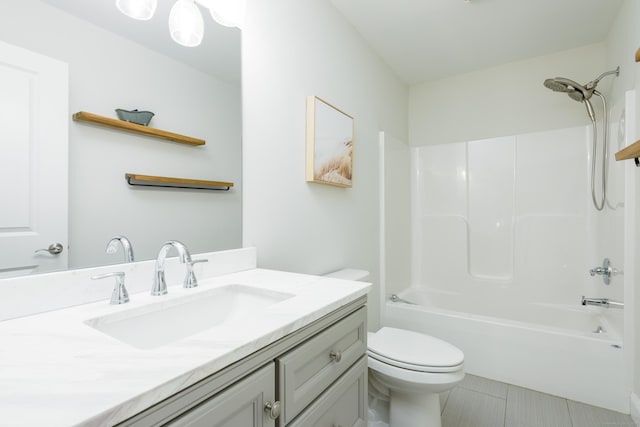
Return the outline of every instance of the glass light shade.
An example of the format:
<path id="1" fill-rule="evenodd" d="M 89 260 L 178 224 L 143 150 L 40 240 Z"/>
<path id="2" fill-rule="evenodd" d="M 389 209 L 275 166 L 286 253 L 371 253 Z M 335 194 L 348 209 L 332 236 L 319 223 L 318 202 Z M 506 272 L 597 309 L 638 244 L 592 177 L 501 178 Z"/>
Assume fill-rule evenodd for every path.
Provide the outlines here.
<path id="1" fill-rule="evenodd" d="M 224 26 L 241 28 L 243 23 L 245 11 L 245 0 L 211 0 L 209 8 L 212 17 L 215 21 Z"/>
<path id="2" fill-rule="evenodd" d="M 178 0 L 171 9 L 169 17 L 169 23 L 170 35 L 174 41 L 184 46 L 191 47 L 197 46 L 201 43 L 204 33 L 204 21 L 199 9 L 193 0 Z"/>
<path id="3" fill-rule="evenodd" d="M 157 5 L 157 0 L 116 0 L 116 7 L 124 14 L 132 18 L 140 20 L 147 20 L 151 19 L 155 12 Z"/>

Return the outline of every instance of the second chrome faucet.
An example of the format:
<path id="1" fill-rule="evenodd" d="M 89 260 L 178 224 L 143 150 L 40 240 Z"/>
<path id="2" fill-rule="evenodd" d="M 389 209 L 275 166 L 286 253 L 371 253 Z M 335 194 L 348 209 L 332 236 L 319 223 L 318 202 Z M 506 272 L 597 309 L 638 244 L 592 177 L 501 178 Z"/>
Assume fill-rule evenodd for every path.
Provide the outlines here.
<path id="1" fill-rule="evenodd" d="M 179 261 L 186 265 L 186 274 L 183 283 L 183 287 L 188 288 L 196 287 L 198 283 L 195 275 L 193 271 L 193 264 L 201 262 L 209 261 L 205 259 L 197 260 L 192 260 L 190 253 L 184 244 L 176 240 L 171 240 L 164 243 L 160 249 L 156 260 L 151 295 L 157 296 L 167 294 L 167 288 L 165 274 L 165 260 L 170 250 L 174 247 L 178 253 Z"/>

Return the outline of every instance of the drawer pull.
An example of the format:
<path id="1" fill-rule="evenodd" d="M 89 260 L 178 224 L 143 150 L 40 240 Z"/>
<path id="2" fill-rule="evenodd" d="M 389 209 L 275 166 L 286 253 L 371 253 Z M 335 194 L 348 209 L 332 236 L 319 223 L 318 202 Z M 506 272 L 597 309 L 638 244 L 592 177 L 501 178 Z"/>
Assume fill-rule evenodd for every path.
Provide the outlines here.
<path id="1" fill-rule="evenodd" d="M 341 361 L 342 355 L 340 351 L 331 351 L 330 354 L 330 358 L 336 362 L 337 363 L 339 363 Z"/>
<path id="2" fill-rule="evenodd" d="M 276 401 L 272 403 L 268 401 L 265 404 L 264 410 L 268 415 L 271 420 L 275 420 L 280 416 L 281 412 L 281 403 L 280 401 Z"/>

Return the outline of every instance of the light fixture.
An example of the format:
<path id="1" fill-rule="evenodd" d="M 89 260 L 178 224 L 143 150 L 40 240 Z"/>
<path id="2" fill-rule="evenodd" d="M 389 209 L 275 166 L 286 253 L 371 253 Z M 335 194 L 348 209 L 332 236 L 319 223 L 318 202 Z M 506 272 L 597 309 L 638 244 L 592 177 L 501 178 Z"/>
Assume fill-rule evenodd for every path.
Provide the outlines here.
<path id="1" fill-rule="evenodd" d="M 157 5 L 157 0 L 116 0 L 116 7 L 124 14 L 132 18 L 140 20 L 147 20 L 151 19 L 155 12 Z"/>
<path id="2" fill-rule="evenodd" d="M 169 17 L 169 23 L 170 35 L 174 41 L 184 46 L 191 47 L 197 46 L 201 43 L 204 33 L 204 23 L 202 15 L 194 0 L 178 0 L 171 9 Z"/>
<path id="3" fill-rule="evenodd" d="M 229 27 L 236 27 L 240 28 L 242 27 L 245 10 L 245 0 L 197 0 L 202 4 L 208 8 L 213 19 L 221 25 Z"/>
<path id="4" fill-rule="evenodd" d="M 183 46 L 192 47 L 200 45 L 204 34 L 204 22 L 198 4 L 209 10 L 213 19 L 222 26 L 242 28 L 245 10 L 245 0 L 177 0 L 170 11 L 169 20 L 169 28 L 172 39 Z M 116 0 L 116 6 L 124 14 L 135 19 L 144 20 L 150 19 L 153 15 L 157 6 L 157 0 Z"/>

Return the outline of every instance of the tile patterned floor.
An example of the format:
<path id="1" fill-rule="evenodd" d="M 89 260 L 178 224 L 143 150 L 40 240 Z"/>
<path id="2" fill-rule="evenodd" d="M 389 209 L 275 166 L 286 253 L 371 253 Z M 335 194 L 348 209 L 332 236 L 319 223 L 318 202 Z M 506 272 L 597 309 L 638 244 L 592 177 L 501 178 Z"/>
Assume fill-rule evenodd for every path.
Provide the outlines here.
<path id="1" fill-rule="evenodd" d="M 449 392 L 441 394 L 442 427 L 636 427 L 630 416 L 519 387 L 467 374 L 463 382 Z M 387 426 L 388 418 L 388 408 L 378 402 L 374 409 L 373 418 L 370 410 L 369 427 L 378 427 Z"/>
<path id="2" fill-rule="evenodd" d="M 441 395 L 442 420 L 443 427 L 612 427 L 636 427 L 630 416 L 515 386 L 467 374 L 463 382 L 448 393 Z"/>

